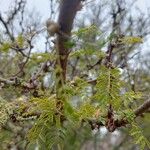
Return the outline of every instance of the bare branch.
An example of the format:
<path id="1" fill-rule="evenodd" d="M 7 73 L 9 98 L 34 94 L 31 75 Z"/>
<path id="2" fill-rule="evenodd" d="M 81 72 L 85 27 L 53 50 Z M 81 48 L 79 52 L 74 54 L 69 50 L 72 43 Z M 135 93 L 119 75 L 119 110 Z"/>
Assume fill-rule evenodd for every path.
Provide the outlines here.
<path id="1" fill-rule="evenodd" d="M 14 11 L 13 9 L 9 17 L 8 18 L 6 23 L 9 24 L 10 24 L 10 23 L 18 13 L 19 11 L 20 13 L 21 9 L 24 9 L 26 1 L 25 3 L 25 0 L 20 0 L 18 3 L 17 0 L 14 8 Z"/>
<path id="2" fill-rule="evenodd" d="M 134 112 L 136 116 L 139 116 L 145 112 L 150 108 L 150 99 L 146 101 L 142 104 L 142 105 L 137 108 Z"/>
<path id="3" fill-rule="evenodd" d="M 0 20 L 4 27 L 6 31 L 6 33 L 10 38 L 13 42 L 14 40 L 14 38 L 12 34 L 11 34 L 9 29 L 8 26 L 7 22 L 3 19 L 2 15 L 0 13 Z"/>

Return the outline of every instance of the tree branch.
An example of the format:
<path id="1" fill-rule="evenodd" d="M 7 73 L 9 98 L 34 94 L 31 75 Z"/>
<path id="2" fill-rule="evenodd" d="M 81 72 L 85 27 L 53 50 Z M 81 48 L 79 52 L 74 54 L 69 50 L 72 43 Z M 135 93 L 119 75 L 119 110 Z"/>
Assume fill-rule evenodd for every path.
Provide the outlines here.
<path id="1" fill-rule="evenodd" d="M 60 34 L 57 37 L 57 52 L 58 56 L 57 63 L 60 67 L 61 68 L 61 72 L 59 76 L 61 77 L 61 79 L 65 81 L 66 77 L 67 60 L 68 58 L 69 53 L 69 49 L 65 46 L 68 41 L 71 34 L 71 30 L 72 30 L 73 23 L 76 13 L 78 9 L 77 9 L 81 1 L 82 0 L 62 0 L 60 6 L 60 10 L 59 14 L 58 23 L 60 27 L 60 31 L 69 36 L 67 37 Z"/>
<path id="2" fill-rule="evenodd" d="M 144 113 L 145 112 L 150 108 L 150 99 L 146 101 L 134 111 L 134 112 L 137 117 Z"/>
<path id="3" fill-rule="evenodd" d="M 6 31 L 6 33 L 12 41 L 14 41 L 14 37 L 13 36 L 10 32 L 9 27 L 8 29 L 8 24 L 6 22 L 3 18 L 1 14 L 0 15 L 0 21 L 3 25 Z"/>

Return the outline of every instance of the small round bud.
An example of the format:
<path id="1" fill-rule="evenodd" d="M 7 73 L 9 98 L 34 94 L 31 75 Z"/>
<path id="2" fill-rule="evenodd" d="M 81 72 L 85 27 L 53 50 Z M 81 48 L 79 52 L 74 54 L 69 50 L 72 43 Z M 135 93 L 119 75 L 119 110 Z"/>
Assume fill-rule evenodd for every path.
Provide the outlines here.
<path id="1" fill-rule="evenodd" d="M 53 22 L 55 21 L 47 20 L 46 24 L 47 30 L 50 36 L 54 36 L 55 34 L 59 32 L 60 27 L 57 23 Z"/>

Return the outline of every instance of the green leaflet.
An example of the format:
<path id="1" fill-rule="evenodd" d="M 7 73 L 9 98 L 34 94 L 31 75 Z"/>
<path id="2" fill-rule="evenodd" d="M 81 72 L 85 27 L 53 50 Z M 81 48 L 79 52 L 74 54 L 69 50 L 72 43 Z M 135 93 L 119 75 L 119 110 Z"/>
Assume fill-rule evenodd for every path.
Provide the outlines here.
<path id="1" fill-rule="evenodd" d="M 143 134 L 142 129 L 137 125 L 138 124 L 134 122 L 131 124 L 131 128 L 132 127 L 130 131 L 130 135 L 132 136 L 136 144 L 140 144 L 139 145 L 141 149 L 142 150 L 144 150 L 146 146 L 149 148 L 150 148 L 150 143 L 147 139 L 147 137 L 146 139 L 144 135 Z"/>
<path id="2" fill-rule="evenodd" d="M 124 37 L 120 39 L 119 38 L 120 44 L 132 44 L 143 43 L 143 42 L 142 38 L 138 37 L 127 36 L 125 37 Z"/>
<path id="3" fill-rule="evenodd" d="M 9 50 L 11 46 L 12 45 L 8 42 L 3 43 L 0 47 L 0 51 L 5 52 L 7 53 Z"/>
<path id="4" fill-rule="evenodd" d="M 23 48 L 25 40 L 24 39 L 23 35 L 19 34 L 17 38 L 16 39 L 17 45 L 18 43 L 19 48 Z"/>
<path id="5" fill-rule="evenodd" d="M 56 58 L 56 56 L 52 54 L 48 53 L 34 53 L 33 55 L 32 53 L 31 60 L 31 61 L 35 61 L 36 63 L 40 63 L 45 62 L 49 60 L 55 60 Z"/>
<path id="6" fill-rule="evenodd" d="M 15 110 L 15 108 L 14 104 L 10 102 L 10 103 L 7 102 L 3 100 L 0 100 L 0 129 L 1 127 L 1 126 L 6 124 L 10 117 L 12 115 L 14 110 Z"/>

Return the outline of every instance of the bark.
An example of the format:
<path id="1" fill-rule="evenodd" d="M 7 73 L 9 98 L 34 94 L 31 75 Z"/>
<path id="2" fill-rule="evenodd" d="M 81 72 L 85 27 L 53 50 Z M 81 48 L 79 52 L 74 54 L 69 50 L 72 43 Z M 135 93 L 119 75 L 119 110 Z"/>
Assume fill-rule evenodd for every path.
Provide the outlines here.
<path id="1" fill-rule="evenodd" d="M 150 108 L 150 99 L 146 101 L 142 104 L 142 105 L 137 108 L 134 112 L 136 116 L 139 116 L 145 112 Z"/>
<path id="2" fill-rule="evenodd" d="M 74 19 L 77 11 L 79 9 L 77 9 L 80 4 L 81 0 L 62 0 L 60 4 L 60 10 L 58 19 L 58 23 L 60 26 L 60 31 L 66 35 L 67 35 L 67 37 L 62 34 L 59 34 L 57 37 L 57 52 L 58 56 L 57 63 L 60 67 L 61 71 L 57 76 L 58 78 L 59 76 L 62 81 L 60 82 L 65 82 L 66 78 L 67 62 L 68 57 L 69 53 L 69 49 L 65 46 L 68 41 L 70 36 L 71 36 L 71 32 L 73 24 Z"/>

